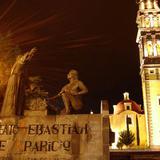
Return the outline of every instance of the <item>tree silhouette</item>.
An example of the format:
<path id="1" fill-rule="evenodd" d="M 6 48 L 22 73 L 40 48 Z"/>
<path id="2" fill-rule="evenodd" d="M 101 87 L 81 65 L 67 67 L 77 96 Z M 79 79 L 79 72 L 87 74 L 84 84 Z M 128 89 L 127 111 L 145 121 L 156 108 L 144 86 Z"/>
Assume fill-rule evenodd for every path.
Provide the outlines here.
<path id="1" fill-rule="evenodd" d="M 120 132 L 119 137 L 119 139 L 118 143 L 121 144 L 128 146 L 132 144 L 135 139 L 135 136 L 133 132 L 132 134 L 132 132 L 128 130 L 123 130 L 125 131 Z"/>

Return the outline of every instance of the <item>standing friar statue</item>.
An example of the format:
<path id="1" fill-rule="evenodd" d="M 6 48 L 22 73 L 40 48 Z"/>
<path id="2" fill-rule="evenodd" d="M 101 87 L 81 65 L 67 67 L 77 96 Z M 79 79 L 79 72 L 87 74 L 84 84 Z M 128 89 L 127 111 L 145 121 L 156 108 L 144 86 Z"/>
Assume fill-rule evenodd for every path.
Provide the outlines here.
<path id="1" fill-rule="evenodd" d="M 21 115 L 22 113 L 22 108 L 24 104 L 25 84 L 25 71 L 24 73 L 25 66 L 31 59 L 33 57 L 37 50 L 38 49 L 34 48 L 27 52 L 23 55 L 19 55 L 16 60 L 16 61 L 13 66 L 11 70 L 11 73 L 9 78 L 5 95 L 1 111 L 1 116 L 10 116 Z"/>

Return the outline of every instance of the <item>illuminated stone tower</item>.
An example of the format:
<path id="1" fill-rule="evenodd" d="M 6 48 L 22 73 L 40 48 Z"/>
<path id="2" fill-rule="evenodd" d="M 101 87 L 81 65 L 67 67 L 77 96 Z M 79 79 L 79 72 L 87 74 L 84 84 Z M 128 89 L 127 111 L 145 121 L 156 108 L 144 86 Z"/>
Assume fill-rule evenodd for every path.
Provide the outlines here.
<path id="1" fill-rule="evenodd" d="M 138 31 L 137 38 L 137 43 L 139 43 L 139 48 L 140 62 L 142 85 L 143 97 L 145 114 L 146 118 L 147 136 L 147 142 L 150 147 L 159 147 L 160 145 L 160 9 L 159 9 L 157 0 L 139 0 L 138 5 L 139 3 L 139 8 L 137 16 Z"/>

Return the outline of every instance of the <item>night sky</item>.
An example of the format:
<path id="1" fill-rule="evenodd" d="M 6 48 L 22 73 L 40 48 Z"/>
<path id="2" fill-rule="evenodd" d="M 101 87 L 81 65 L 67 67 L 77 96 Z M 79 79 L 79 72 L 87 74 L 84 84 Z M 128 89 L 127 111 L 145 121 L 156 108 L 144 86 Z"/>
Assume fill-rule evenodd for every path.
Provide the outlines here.
<path id="1" fill-rule="evenodd" d="M 49 92 L 50 95 L 56 95 L 60 90 L 63 85 L 67 83 L 66 75 L 71 68 L 78 69 L 80 79 L 85 83 L 89 90 L 89 93 L 86 98 L 88 108 L 92 109 L 95 113 L 99 111 L 100 103 L 100 99 L 108 99 L 110 107 L 120 101 L 123 97 L 122 93 L 126 91 L 130 92 L 130 98 L 134 100 L 138 103 L 142 103 L 141 80 L 139 74 L 139 63 L 138 46 L 136 43 L 136 36 L 137 32 L 136 19 L 137 11 L 138 7 L 135 0 L 84 0 L 0 0 L 0 32 L 4 34 L 8 32 L 12 33 L 12 41 L 21 48 L 23 52 L 24 52 L 35 46 L 38 48 L 38 55 L 35 56 L 28 68 L 30 75 L 39 75 L 42 77 L 45 90 Z"/>

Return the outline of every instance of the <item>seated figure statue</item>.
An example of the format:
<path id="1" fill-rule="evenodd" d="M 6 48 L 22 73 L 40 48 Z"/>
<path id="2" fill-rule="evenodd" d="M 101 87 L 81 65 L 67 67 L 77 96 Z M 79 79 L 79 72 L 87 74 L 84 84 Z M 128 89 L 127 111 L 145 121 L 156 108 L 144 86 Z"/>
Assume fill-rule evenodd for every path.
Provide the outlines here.
<path id="1" fill-rule="evenodd" d="M 78 72 L 75 70 L 70 70 L 67 76 L 69 83 L 67 84 L 63 87 L 58 95 L 58 96 L 62 96 L 63 104 L 64 102 L 65 109 L 62 110 L 61 114 L 80 114 L 84 105 L 82 101 L 82 95 L 86 94 L 88 91 L 87 87 L 85 86 L 83 82 L 78 79 Z"/>

